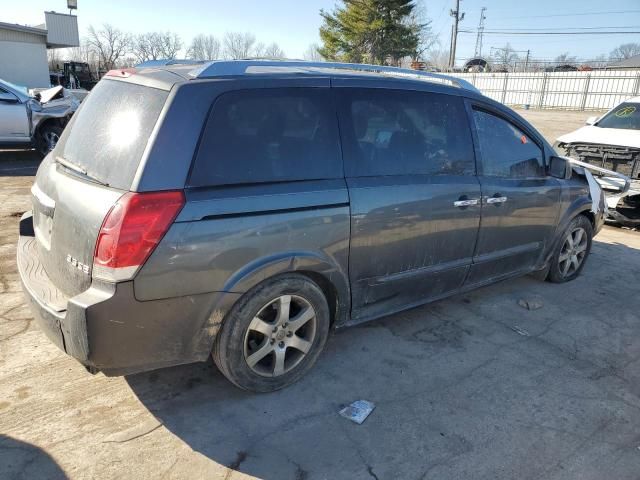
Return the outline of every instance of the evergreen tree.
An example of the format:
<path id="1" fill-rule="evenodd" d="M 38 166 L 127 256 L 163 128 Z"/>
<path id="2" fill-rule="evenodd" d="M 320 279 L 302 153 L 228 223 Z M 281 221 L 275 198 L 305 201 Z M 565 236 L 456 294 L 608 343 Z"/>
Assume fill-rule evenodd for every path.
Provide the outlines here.
<path id="1" fill-rule="evenodd" d="M 420 26 L 411 21 L 415 6 L 414 0 L 343 0 L 343 5 L 335 8 L 333 12 L 320 11 L 324 23 L 320 28 L 320 36 L 323 44 L 318 53 L 328 60 L 362 63 L 384 64 L 388 62 L 397 63 L 402 57 L 415 55 L 419 40 Z"/>

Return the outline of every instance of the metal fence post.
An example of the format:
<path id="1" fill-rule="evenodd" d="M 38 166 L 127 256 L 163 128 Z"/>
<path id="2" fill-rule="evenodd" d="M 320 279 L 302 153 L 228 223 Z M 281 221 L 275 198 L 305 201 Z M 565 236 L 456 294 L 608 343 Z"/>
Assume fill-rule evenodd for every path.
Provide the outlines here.
<path id="1" fill-rule="evenodd" d="M 542 85 L 540 95 L 539 104 L 537 108 L 542 109 L 544 105 L 544 100 L 546 91 L 547 79 L 548 76 L 546 72 L 543 75 Z"/>
<path id="2" fill-rule="evenodd" d="M 633 90 L 633 96 L 638 96 L 638 95 L 640 91 L 640 73 L 637 73 L 635 79 Z"/>
<path id="3" fill-rule="evenodd" d="M 501 103 L 505 104 L 507 90 L 508 78 L 508 73 L 505 73 L 504 83 L 503 85 L 502 98 Z"/>
<path id="4" fill-rule="evenodd" d="M 588 93 L 589 89 L 591 74 L 587 74 L 585 83 L 585 87 L 584 87 L 580 110 L 583 111 L 585 110 Z"/>

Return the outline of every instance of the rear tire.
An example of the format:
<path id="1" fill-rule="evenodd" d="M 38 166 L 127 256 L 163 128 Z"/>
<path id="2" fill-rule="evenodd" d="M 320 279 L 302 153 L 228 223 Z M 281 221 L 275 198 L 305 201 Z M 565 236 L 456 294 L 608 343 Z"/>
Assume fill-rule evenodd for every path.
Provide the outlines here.
<path id="1" fill-rule="evenodd" d="M 584 266 L 589 255 L 592 243 L 593 233 L 593 227 L 589 219 L 583 215 L 579 215 L 572 220 L 567 228 L 564 232 L 552 258 L 548 278 L 549 281 L 555 283 L 562 283 L 573 280 L 580 274 Z"/>
<path id="2" fill-rule="evenodd" d="M 322 291 L 314 282 L 299 274 L 287 274 L 267 281 L 251 290 L 229 311 L 215 340 L 212 355 L 220 371 L 235 385 L 246 390 L 256 392 L 271 392 L 288 386 L 300 379 L 315 363 L 326 343 L 330 325 L 330 315 L 327 301 Z"/>

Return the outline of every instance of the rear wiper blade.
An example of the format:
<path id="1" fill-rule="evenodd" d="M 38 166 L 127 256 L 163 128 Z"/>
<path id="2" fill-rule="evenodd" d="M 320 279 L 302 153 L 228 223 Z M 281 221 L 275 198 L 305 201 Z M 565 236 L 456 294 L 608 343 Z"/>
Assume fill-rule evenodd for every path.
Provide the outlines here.
<path id="1" fill-rule="evenodd" d="M 90 175 L 85 168 L 70 162 L 67 160 L 59 156 L 55 156 L 55 162 L 70 170 L 85 177 L 89 180 L 95 183 L 105 186 L 109 186 L 108 183 L 102 181 L 95 177 Z"/>

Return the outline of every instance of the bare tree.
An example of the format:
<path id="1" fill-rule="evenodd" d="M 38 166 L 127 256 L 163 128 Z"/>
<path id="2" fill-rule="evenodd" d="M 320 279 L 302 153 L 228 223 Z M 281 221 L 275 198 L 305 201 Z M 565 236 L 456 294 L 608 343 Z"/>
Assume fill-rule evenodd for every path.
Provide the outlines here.
<path id="1" fill-rule="evenodd" d="M 425 61 L 428 52 L 438 44 L 438 38 L 433 33 L 431 26 L 432 21 L 428 17 L 425 1 L 419 1 L 408 19 L 408 25 L 416 34 L 418 38 L 418 42 L 415 51 L 412 56 L 411 60 L 416 61 Z"/>
<path id="2" fill-rule="evenodd" d="M 104 24 L 101 30 L 96 30 L 91 25 L 88 30 L 88 43 L 95 52 L 98 58 L 100 67 L 106 70 L 114 69 L 125 56 L 130 47 L 131 41 L 130 34 L 126 33 L 108 24 Z"/>
<path id="3" fill-rule="evenodd" d="M 65 49 L 66 53 L 65 57 L 67 60 L 83 62 L 87 63 L 93 66 L 97 66 L 97 59 L 95 53 L 89 44 L 87 38 L 81 38 L 79 46 Z"/>
<path id="4" fill-rule="evenodd" d="M 596 56 L 594 60 L 590 62 L 589 63 L 590 66 L 594 68 L 603 68 L 607 66 L 609 62 L 607 57 L 605 54 L 601 54 L 597 56 Z"/>
<path id="5" fill-rule="evenodd" d="M 254 57 L 258 57 L 258 58 L 267 56 L 266 55 L 265 53 L 266 49 L 266 45 L 262 42 L 256 42 L 251 49 L 250 54 L 249 56 Z"/>
<path id="6" fill-rule="evenodd" d="M 495 64 L 499 67 L 503 67 L 504 69 L 509 70 L 519 59 L 518 55 L 508 42 L 504 47 L 493 49 L 495 50 L 492 56 Z"/>
<path id="7" fill-rule="evenodd" d="M 317 62 L 324 61 L 324 59 L 319 52 L 320 47 L 317 43 L 313 43 L 308 46 L 302 57 L 306 60 Z"/>
<path id="8" fill-rule="evenodd" d="M 175 59 L 178 53 L 182 48 L 183 44 L 181 38 L 177 33 L 171 32 L 164 32 L 160 33 L 160 37 L 161 53 L 163 58 L 168 59 Z"/>
<path id="9" fill-rule="evenodd" d="M 168 32 L 148 32 L 143 34 L 138 35 L 132 39 L 131 46 L 132 53 L 137 61 L 141 62 L 149 60 L 166 59 L 171 59 L 175 58 L 177 54 L 182 47 L 182 42 L 180 38 L 176 33 Z"/>
<path id="10" fill-rule="evenodd" d="M 619 46 L 610 52 L 610 60 L 623 60 L 640 54 L 640 43 L 627 43 Z"/>
<path id="11" fill-rule="evenodd" d="M 262 52 L 256 52 L 255 46 L 256 40 L 254 35 L 250 33 L 231 32 L 227 32 L 224 37 L 223 44 L 224 42 L 224 57 L 232 59 L 237 59 L 248 58 Z"/>
<path id="12" fill-rule="evenodd" d="M 50 71 L 56 71 L 61 69 L 62 56 L 61 55 L 60 49 L 47 49 L 47 53 L 48 67 Z"/>
<path id="13" fill-rule="evenodd" d="M 134 37 L 131 42 L 131 47 L 132 53 L 138 62 L 143 62 L 149 60 L 156 60 L 161 58 L 160 34 L 156 32 L 147 32 Z"/>
<path id="14" fill-rule="evenodd" d="M 193 38 L 191 43 L 187 51 L 187 57 L 197 60 L 212 60 L 219 59 L 221 55 L 221 45 L 219 40 L 215 36 L 211 35 L 199 34 Z"/>
<path id="15" fill-rule="evenodd" d="M 568 52 L 564 52 L 556 57 L 554 61 L 556 65 L 573 65 L 577 63 L 577 59 L 575 56 L 571 56 Z"/>
<path id="16" fill-rule="evenodd" d="M 277 43 L 273 42 L 264 48 L 262 56 L 270 58 L 285 58 L 286 56 L 285 52 L 280 47 Z"/>
<path id="17" fill-rule="evenodd" d="M 429 65 L 441 71 L 446 70 L 449 65 L 449 58 L 450 54 L 449 50 L 439 49 L 431 49 L 427 54 L 427 61 Z"/>

